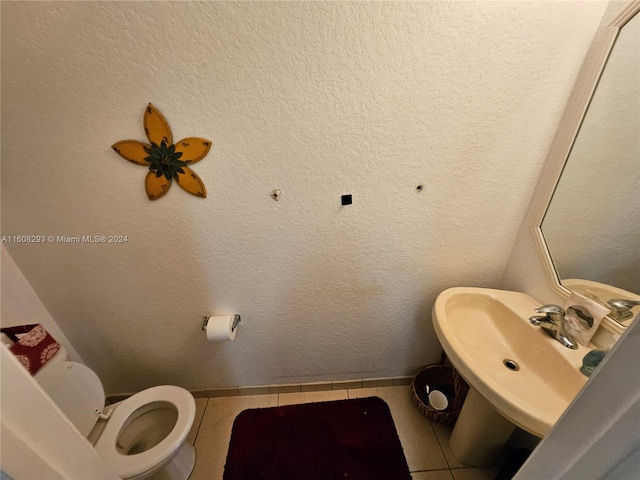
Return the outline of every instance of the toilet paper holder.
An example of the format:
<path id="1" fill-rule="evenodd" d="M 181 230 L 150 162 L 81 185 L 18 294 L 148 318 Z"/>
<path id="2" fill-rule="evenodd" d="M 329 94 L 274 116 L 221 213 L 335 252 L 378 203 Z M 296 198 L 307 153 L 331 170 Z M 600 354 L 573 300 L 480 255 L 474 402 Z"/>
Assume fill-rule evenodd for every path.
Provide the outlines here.
<path id="1" fill-rule="evenodd" d="M 234 313 L 231 328 L 232 333 L 237 328 L 238 324 L 241 320 L 241 318 L 239 314 L 235 314 Z M 210 317 L 209 316 L 205 316 L 204 315 L 203 320 L 202 330 L 205 331 Z"/>

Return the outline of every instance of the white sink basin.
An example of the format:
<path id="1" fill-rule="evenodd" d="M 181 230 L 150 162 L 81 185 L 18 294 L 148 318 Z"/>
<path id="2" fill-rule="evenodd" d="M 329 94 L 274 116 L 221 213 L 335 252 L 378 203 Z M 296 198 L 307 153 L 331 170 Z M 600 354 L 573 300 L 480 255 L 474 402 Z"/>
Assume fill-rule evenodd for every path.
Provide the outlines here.
<path id="1" fill-rule="evenodd" d="M 565 347 L 528 321 L 540 304 L 526 294 L 499 290 L 476 288 L 451 288 L 441 293 L 436 300 L 433 311 L 433 323 L 440 342 L 451 362 L 470 385 L 474 388 L 503 416 L 514 424 L 539 437 L 543 437 L 555 423 L 588 379 L 579 371 L 584 356 L 590 349 L 580 346 L 575 351 Z M 519 368 L 516 372 L 503 365 L 505 360 L 515 361 Z"/>
<path id="2" fill-rule="evenodd" d="M 451 450 L 461 463 L 472 466 L 489 467 L 498 458 L 515 425 L 538 437 L 543 437 L 557 421 L 588 379 L 580 373 L 583 358 L 590 349 L 580 346 L 574 350 L 565 347 L 538 327 L 531 324 L 528 319 L 541 304 L 526 294 L 492 289 L 458 287 L 446 290 L 437 297 L 432 314 L 434 327 L 441 344 L 451 362 L 470 385 L 469 393 L 450 439 Z M 517 364 L 517 369 L 509 368 L 505 363 Z"/>

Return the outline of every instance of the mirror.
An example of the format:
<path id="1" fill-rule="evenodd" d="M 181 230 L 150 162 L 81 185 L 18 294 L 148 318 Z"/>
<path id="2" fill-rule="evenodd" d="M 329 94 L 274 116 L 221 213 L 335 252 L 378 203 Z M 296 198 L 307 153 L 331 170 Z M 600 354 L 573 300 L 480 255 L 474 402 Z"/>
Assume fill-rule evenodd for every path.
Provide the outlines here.
<path id="1" fill-rule="evenodd" d="M 640 15 L 636 14 L 620 30 L 588 107 L 541 225 L 542 232 L 560 282 L 565 287 L 601 302 L 619 298 L 640 301 Z M 623 325 L 628 325 L 640 311 L 640 306 L 635 306 L 622 316 L 614 308 L 610 317 Z"/>

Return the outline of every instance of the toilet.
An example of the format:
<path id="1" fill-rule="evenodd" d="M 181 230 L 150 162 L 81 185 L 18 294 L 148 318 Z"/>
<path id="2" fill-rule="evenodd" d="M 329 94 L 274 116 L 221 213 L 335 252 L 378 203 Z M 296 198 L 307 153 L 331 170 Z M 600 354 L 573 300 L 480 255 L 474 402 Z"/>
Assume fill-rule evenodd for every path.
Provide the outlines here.
<path id="1" fill-rule="evenodd" d="M 141 480 L 150 478 L 154 480 L 187 480 L 195 463 L 195 448 L 185 442 L 195 418 L 195 400 L 188 391 L 180 387 L 167 385 L 152 387 L 105 408 L 105 398 L 103 386 L 96 374 L 83 364 L 67 361 L 65 352 L 58 352 L 55 357 L 39 370 L 33 377 L 81 433 L 93 444 L 96 451 L 121 479 Z"/>

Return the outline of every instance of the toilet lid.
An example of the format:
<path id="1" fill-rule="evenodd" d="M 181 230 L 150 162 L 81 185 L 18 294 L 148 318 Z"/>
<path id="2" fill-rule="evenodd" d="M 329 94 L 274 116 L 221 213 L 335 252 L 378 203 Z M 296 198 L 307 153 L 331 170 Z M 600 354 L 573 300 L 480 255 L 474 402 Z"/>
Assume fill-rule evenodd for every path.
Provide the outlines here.
<path id="1" fill-rule="evenodd" d="M 34 378 L 47 393 L 53 401 L 86 438 L 99 418 L 94 411 L 102 412 L 105 405 L 105 399 L 104 390 L 98 377 L 92 370 L 80 363 L 66 361 L 53 364 L 37 373 Z"/>

